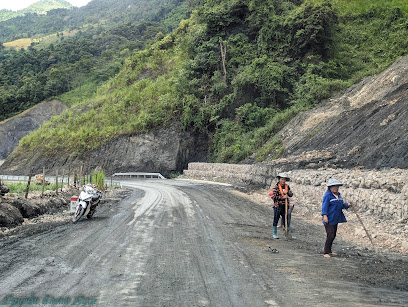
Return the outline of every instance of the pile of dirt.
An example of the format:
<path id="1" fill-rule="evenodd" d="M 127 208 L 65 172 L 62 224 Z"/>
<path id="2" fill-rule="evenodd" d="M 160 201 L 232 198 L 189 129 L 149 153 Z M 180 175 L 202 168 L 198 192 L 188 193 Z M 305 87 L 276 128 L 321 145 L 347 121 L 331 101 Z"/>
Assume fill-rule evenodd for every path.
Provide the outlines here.
<path id="1" fill-rule="evenodd" d="M 8 194 L 5 196 L 0 198 L 0 227 L 14 227 L 20 225 L 24 222 L 24 219 L 30 219 L 45 214 L 52 214 L 67 209 L 69 204 L 71 195 L 79 192 L 74 189 L 66 189 L 61 193 L 57 194 L 53 191 L 48 191 L 42 199 L 40 193 L 30 193 L 28 199 L 26 199 L 20 195 L 12 194 Z"/>

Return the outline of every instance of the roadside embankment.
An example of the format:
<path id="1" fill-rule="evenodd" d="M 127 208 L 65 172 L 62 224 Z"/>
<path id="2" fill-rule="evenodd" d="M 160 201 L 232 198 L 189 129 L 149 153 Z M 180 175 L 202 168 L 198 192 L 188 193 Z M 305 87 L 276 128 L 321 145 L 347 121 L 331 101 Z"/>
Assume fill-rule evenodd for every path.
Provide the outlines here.
<path id="1" fill-rule="evenodd" d="M 10 193 L 0 198 L 0 224 L 1 230 L 5 230 L 7 228 L 18 226 L 28 222 L 26 220 L 47 214 L 54 214 L 68 209 L 71 195 L 77 193 L 77 190 L 69 189 L 63 189 L 65 190 L 57 195 L 55 191 L 46 191 L 41 199 L 40 193 L 31 193 L 26 200 L 23 195 Z"/>
<path id="2" fill-rule="evenodd" d="M 0 198 L 0 236 L 11 232 L 32 224 L 49 223 L 64 223 L 69 222 L 73 219 L 69 212 L 70 206 L 70 198 L 74 195 L 79 195 L 80 191 L 75 187 L 65 188 L 57 195 L 55 191 L 45 191 L 43 198 L 40 192 L 31 192 L 26 200 L 23 195 L 10 193 Z M 117 202 L 129 194 L 123 189 L 106 190 L 101 201 L 101 205 Z"/>
<path id="3" fill-rule="evenodd" d="M 408 170 L 400 169 L 376 170 L 346 169 L 300 169 L 285 172 L 291 177 L 290 186 L 294 193 L 293 203 L 295 203 L 294 222 L 298 216 L 317 224 L 321 224 L 321 203 L 328 179 L 334 177 L 344 184 L 340 191 L 343 195 L 345 200 L 354 204 L 359 213 L 375 244 L 390 250 L 408 253 Z M 281 171 L 278 165 L 270 164 L 239 165 L 231 164 L 205 163 L 190 163 L 188 170 L 184 171 L 183 177 L 229 183 L 239 186 L 251 186 L 256 187 L 249 192 L 249 196 L 254 200 L 265 205 L 272 205 L 268 195 L 270 185 L 275 183 L 275 175 Z M 349 223 L 339 228 L 339 235 L 360 244 L 370 244 L 364 230 L 353 212 L 349 210 L 346 214 Z"/>

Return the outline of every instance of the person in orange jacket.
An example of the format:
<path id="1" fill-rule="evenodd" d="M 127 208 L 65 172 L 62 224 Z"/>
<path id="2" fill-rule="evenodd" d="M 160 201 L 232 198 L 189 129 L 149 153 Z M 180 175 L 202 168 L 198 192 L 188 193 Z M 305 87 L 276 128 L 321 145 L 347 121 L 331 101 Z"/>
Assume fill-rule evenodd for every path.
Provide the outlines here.
<path id="1" fill-rule="evenodd" d="M 269 193 L 270 197 L 274 201 L 274 205 L 273 210 L 274 208 L 273 232 L 273 238 L 278 239 L 277 230 L 277 225 L 281 216 L 284 221 L 285 226 L 285 200 L 289 201 L 288 202 L 288 207 L 289 209 L 290 203 L 289 197 L 293 197 L 293 193 L 290 189 L 289 185 L 286 184 L 287 181 L 290 181 L 290 178 L 284 173 L 280 173 L 277 177 L 278 181 L 277 183 Z M 288 209 L 288 230 L 290 231 L 290 214 L 291 210 Z M 293 210 L 293 205 L 292 208 Z"/>

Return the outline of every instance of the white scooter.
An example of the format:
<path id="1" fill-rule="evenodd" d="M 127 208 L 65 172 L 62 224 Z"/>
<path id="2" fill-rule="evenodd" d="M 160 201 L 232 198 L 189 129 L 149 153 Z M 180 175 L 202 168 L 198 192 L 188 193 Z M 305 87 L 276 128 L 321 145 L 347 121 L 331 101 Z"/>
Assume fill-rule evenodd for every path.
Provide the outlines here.
<path id="1" fill-rule="evenodd" d="M 102 196 L 102 192 L 93 188 L 89 185 L 85 185 L 78 198 L 78 204 L 73 219 L 73 223 L 76 223 L 82 216 L 86 216 L 90 220 L 95 212 L 96 207 L 99 203 Z"/>

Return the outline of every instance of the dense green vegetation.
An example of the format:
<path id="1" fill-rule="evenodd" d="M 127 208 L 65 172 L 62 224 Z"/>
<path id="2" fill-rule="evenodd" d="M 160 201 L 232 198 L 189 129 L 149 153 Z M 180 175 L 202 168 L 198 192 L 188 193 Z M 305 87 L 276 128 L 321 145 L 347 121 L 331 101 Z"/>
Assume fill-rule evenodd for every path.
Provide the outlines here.
<path id="1" fill-rule="evenodd" d="M 82 98 L 94 92 L 98 86 L 119 72 L 124 57 L 128 56 L 134 50 L 138 50 L 144 47 L 145 42 L 150 40 L 163 29 L 159 25 L 148 22 L 142 22 L 138 24 L 124 24 L 106 31 L 101 28 L 88 28 L 86 32 L 79 32 L 73 37 L 64 38 L 61 34 L 58 42 L 54 44 L 30 47 L 26 50 L 0 49 L 0 120 L 14 115 L 48 98 L 76 89 L 65 101 L 70 104 L 74 104 Z"/>
<path id="2" fill-rule="evenodd" d="M 56 41 L 50 43 L 46 41 L 38 44 L 33 44 L 26 50 L 16 50 L 5 48 L 0 45 L 0 121 L 19 113 L 44 100 L 64 93 L 71 92 L 62 97 L 70 106 L 93 94 L 98 86 L 119 72 L 124 58 L 128 57 L 133 51 L 143 49 L 146 43 L 152 40 L 158 33 L 167 32 L 178 24 L 182 17 L 187 16 L 190 8 L 183 5 L 182 1 L 134 1 L 119 1 L 117 7 L 107 5 L 113 1 L 100 0 L 91 2 L 88 7 L 75 10 L 76 14 L 88 22 L 93 19 L 98 21 L 108 13 L 112 12 L 111 18 L 121 16 L 111 10 L 120 8 L 129 15 L 123 20 L 129 20 L 136 18 L 133 22 L 125 22 L 94 26 L 89 25 L 70 37 L 65 37 L 62 32 L 58 32 Z M 48 34 L 44 28 L 55 30 L 62 29 L 70 19 L 63 19 L 74 14 L 72 10 L 52 10 L 48 15 L 38 16 L 33 14 L 23 17 L 16 18 L 2 24 L 10 27 L 21 20 L 26 21 L 20 25 L 25 29 L 37 33 Z M 125 9 L 132 3 L 140 3 L 133 9 Z M 157 19 L 161 21 L 144 21 L 143 18 Z M 161 8 L 160 4 L 168 4 L 166 9 Z M 152 9 L 153 4 L 158 6 Z M 80 24 L 79 20 L 76 25 Z"/>
<path id="3" fill-rule="evenodd" d="M 93 172 L 92 181 L 95 184 L 99 190 L 104 190 L 105 188 L 105 179 L 106 181 L 105 175 L 103 170 L 102 169 L 98 171 L 94 173 Z"/>
<path id="4" fill-rule="evenodd" d="M 211 141 L 209 157 L 213 161 L 240 161 L 255 153 L 255 160 L 260 161 L 268 157 L 277 158 L 284 151 L 284 144 L 274 136 L 294 115 L 313 106 L 321 100 L 369 75 L 380 72 L 400 56 L 407 54 L 408 40 L 408 10 L 402 1 L 371 1 L 367 6 L 365 1 L 286 0 L 203 0 L 190 18 L 181 22 L 179 27 L 168 35 L 157 35 L 155 40 L 146 50 L 136 52 L 126 60 L 120 73 L 100 88 L 94 96 L 83 101 L 80 108 L 73 109 L 55 118 L 41 129 L 24 138 L 17 150 L 33 150 L 39 146 L 47 147 L 49 154 L 62 150 L 82 153 L 97 147 L 115 136 L 141 132 L 179 120 L 185 129 L 195 130 L 208 135 Z"/>
<path id="5" fill-rule="evenodd" d="M 168 31 L 177 26 L 181 18 L 186 18 L 191 7 L 195 1 L 177 0 L 93 0 L 83 7 L 68 9 L 54 9 L 45 14 L 29 13 L 6 21 L 0 22 L 0 41 L 1 43 L 27 37 L 36 37 L 63 31 L 65 29 L 78 29 L 89 25 L 109 28 L 128 23 L 137 23 L 138 21 L 165 22 Z"/>

